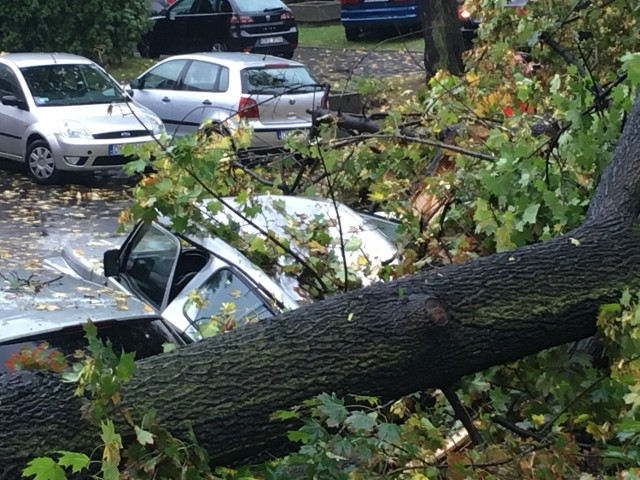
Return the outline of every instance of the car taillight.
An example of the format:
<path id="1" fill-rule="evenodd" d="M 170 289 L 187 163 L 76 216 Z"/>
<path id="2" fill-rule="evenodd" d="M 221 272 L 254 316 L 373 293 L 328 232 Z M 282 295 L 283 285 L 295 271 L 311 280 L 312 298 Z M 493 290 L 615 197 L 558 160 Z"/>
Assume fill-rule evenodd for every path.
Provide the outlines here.
<path id="1" fill-rule="evenodd" d="M 458 18 L 461 19 L 467 19 L 471 17 L 471 14 L 464 8 L 460 8 L 458 11 Z"/>
<path id="2" fill-rule="evenodd" d="M 323 108 L 327 108 L 328 104 L 328 97 L 327 95 L 323 95 L 320 101 L 320 106 Z"/>
<path id="3" fill-rule="evenodd" d="M 253 99 L 248 97 L 241 97 L 238 108 L 238 116 L 241 118 L 252 119 L 259 118 L 260 114 L 259 109 L 257 102 Z"/>
<path id="4" fill-rule="evenodd" d="M 359 0 L 340 0 L 341 5 L 351 5 L 358 4 L 359 2 Z"/>
<path id="5" fill-rule="evenodd" d="M 293 14 L 290 12 L 283 12 L 280 17 L 281 20 L 284 20 L 293 19 Z"/>
<path id="6" fill-rule="evenodd" d="M 250 16 L 236 15 L 232 15 L 229 20 L 231 24 L 244 24 L 253 23 L 254 21 L 252 17 Z"/>

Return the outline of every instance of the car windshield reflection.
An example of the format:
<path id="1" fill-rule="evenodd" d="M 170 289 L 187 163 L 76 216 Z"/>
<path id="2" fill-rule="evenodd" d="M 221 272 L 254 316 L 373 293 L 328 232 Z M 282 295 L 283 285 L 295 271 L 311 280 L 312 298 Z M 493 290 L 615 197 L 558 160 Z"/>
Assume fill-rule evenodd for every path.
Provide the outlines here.
<path id="1" fill-rule="evenodd" d="M 35 103 L 38 106 L 65 106 L 95 104 L 106 104 L 125 101 L 125 97 L 108 76 L 99 69 L 91 65 L 81 64 L 58 64 L 27 67 L 21 69 Z"/>

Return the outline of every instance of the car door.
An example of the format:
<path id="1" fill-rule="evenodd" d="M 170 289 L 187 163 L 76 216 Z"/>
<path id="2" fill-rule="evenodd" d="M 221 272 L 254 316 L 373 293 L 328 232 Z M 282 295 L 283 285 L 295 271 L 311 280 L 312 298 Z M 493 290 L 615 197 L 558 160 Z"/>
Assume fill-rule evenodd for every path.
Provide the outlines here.
<path id="1" fill-rule="evenodd" d="M 24 159 L 24 143 L 23 138 L 26 131 L 34 120 L 32 115 L 28 110 L 25 94 L 15 74 L 8 65 L 0 64 L 0 99 L 7 101 L 11 98 L 20 100 L 24 103 L 22 107 L 0 103 L 0 156 L 21 161 Z"/>
<path id="2" fill-rule="evenodd" d="M 171 288 L 181 249 L 181 244 L 179 239 L 168 231 L 157 224 L 148 224 L 140 223 L 121 248 L 119 261 L 120 271 L 117 279 L 124 288 L 140 299 L 149 303 L 159 311 L 164 309 L 170 298 Z"/>
<path id="3" fill-rule="evenodd" d="M 174 96 L 179 85 L 181 76 L 189 61 L 184 59 L 177 59 L 163 62 L 150 70 L 134 81 L 131 85 L 135 100 L 151 110 L 159 116 L 165 125 L 169 135 L 173 135 L 176 132 L 181 120 L 180 113 L 175 111 L 174 104 Z"/>
<path id="4" fill-rule="evenodd" d="M 232 108 L 233 102 L 228 101 L 226 92 L 229 86 L 229 68 L 213 62 L 192 61 L 187 67 L 180 86 L 180 90 L 173 92 L 173 106 L 175 118 L 180 121 L 174 132 L 179 136 L 194 133 L 205 120 L 211 120 L 215 122 L 224 122 L 229 116 L 233 115 Z"/>

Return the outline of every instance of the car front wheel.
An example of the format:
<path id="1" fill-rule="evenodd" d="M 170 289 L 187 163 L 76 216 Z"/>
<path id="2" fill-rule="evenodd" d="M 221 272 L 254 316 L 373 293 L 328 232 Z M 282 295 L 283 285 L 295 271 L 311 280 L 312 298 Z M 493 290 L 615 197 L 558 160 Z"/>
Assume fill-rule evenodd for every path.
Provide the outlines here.
<path id="1" fill-rule="evenodd" d="M 48 145 L 44 140 L 36 140 L 29 145 L 26 158 L 27 162 L 27 169 L 30 176 L 37 184 L 45 185 L 55 183 L 59 180 L 60 172 L 56 167 L 52 151 Z"/>

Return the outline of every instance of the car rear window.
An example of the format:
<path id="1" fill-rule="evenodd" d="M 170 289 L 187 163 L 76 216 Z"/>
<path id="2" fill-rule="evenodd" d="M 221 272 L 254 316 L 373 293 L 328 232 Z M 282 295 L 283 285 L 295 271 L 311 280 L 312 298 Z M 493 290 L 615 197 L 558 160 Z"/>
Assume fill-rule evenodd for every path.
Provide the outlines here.
<path id="1" fill-rule="evenodd" d="M 163 344 L 170 343 L 182 345 L 183 341 L 161 320 L 142 320 L 138 321 L 117 322 L 98 324 L 98 336 L 104 340 L 109 339 L 113 345 L 113 349 L 116 354 L 123 352 L 135 352 L 135 359 L 145 358 L 163 352 Z M 48 345 L 47 355 L 56 351 L 61 353 L 66 357 L 72 354 L 77 350 L 86 348 L 87 344 L 82 327 L 78 326 L 71 329 L 31 337 L 0 344 L 0 373 L 5 373 L 12 370 L 10 366 L 14 357 L 25 347 L 36 349 L 45 341 Z"/>
<path id="2" fill-rule="evenodd" d="M 235 0 L 234 2 L 237 6 L 239 11 L 246 12 L 263 12 L 280 10 L 285 8 L 285 5 L 279 0 Z"/>
<path id="3" fill-rule="evenodd" d="M 251 94 L 255 95 L 266 94 L 273 95 L 303 93 L 310 93 L 322 89 L 307 70 L 301 66 L 273 65 L 269 66 L 256 68 L 249 68 L 242 70 L 242 89 L 244 94 Z"/>

